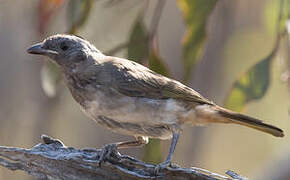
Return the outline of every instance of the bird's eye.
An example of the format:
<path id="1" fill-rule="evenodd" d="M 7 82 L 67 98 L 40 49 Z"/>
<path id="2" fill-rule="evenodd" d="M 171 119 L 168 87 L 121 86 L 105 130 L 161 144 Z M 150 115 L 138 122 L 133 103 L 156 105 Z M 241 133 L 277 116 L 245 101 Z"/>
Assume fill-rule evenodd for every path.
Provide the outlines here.
<path id="1" fill-rule="evenodd" d="M 60 48 L 61 50 L 66 51 L 69 47 L 67 44 L 63 43 L 61 43 Z"/>

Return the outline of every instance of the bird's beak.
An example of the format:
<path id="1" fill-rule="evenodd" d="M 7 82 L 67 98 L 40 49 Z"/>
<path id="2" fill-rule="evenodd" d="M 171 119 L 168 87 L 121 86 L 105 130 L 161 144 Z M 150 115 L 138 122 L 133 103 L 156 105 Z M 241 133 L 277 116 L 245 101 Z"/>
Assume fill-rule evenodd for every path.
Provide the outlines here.
<path id="1" fill-rule="evenodd" d="M 27 50 L 28 53 L 33 54 L 46 55 L 53 54 L 51 55 L 56 55 L 59 54 L 55 51 L 50 50 L 46 49 L 44 49 L 42 45 L 44 44 L 42 43 L 38 43 L 34 45 L 33 45 L 29 48 Z"/>

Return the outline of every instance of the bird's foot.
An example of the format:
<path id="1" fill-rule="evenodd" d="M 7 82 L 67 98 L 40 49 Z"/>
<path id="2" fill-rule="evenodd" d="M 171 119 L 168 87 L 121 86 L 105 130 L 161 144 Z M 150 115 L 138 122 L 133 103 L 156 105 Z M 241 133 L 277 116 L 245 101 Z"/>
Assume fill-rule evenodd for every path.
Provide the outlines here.
<path id="1" fill-rule="evenodd" d="M 164 162 L 163 162 L 157 165 L 156 166 L 154 170 L 154 174 L 157 175 L 159 174 L 160 170 L 162 170 L 170 166 L 171 166 L 171 161 L 166 161 Z"/>
<path id="2" fill-rule="evenodd" d="M 106 144 L 102 149 L 99 159 L 99 166 L 101 166 L 101 165 L 104 161 L 105 159 L 109 158 L 112 154 L 113 153 L 117 153 L 117 144 Z"/>

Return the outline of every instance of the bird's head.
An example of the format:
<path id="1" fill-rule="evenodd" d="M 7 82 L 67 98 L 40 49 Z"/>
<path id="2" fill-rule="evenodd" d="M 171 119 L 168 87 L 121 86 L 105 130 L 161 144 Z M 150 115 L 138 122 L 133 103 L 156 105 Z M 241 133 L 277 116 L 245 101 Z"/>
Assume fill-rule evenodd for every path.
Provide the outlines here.
<path id="1" fill-rule="evenodd" d="M 101 54 L 102 53 L 98 50 L 91 44 L 87 41 L 79 37 L 72 35 L 68 35 L 61 34 L 57 35 L 54 35 L 47 38 L 41 42 L 31 46 L 31 47 L 27 49 L 27 52 L 31 54 L 37 54 L 46 56 L 50 58 L 56 62 L 58 64 L 63 67 L 75 67 L 85 63 L 87 64 L 90 59 L 93 59 L 88 56 L 94 55 L 93 54 L 97 53 Z"/>

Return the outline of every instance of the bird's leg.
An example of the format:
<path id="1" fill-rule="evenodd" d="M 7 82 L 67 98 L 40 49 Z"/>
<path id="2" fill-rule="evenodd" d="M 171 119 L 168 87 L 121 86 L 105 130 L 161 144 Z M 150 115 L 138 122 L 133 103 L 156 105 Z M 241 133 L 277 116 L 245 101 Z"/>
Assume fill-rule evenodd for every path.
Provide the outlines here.
<path id="1" fill-rule="evenodd" d="M 157 165 L 156 164 L 155 170 L 155 174 L 158 174 L 160 170 L 165 168 L 169 166 L 170 166 L 172 159 L 174 151 L 180 135 L 180 133 L 173 133 L 173 135 L 170 147 L 169 153 L 165 161 Z"/>
<path id="2" fill-rule="evenodd" d="M 117 147 L 119 149 L 134 147 L 138 147 L 143 145 L 148 144 L 149 140 L 148 137 L 138 136 L 137 136 L 135 141 L 129 141 L 116 143 L 118 144 Z"/>
<path id="3" fill-rule="evenodd" d="M 149 142 L 148 137 L 138 136 L 135 141 L 133 141 L 119 142 L 105 145 L 102 149 L 101 156 L 100 154 L 99 161 L 99 165 L 101 165 L 101 163 L 113 153 L 117 153 L 117 149 L 129 148 L 132 147 L 138 147 L 147 144 Z"/>

